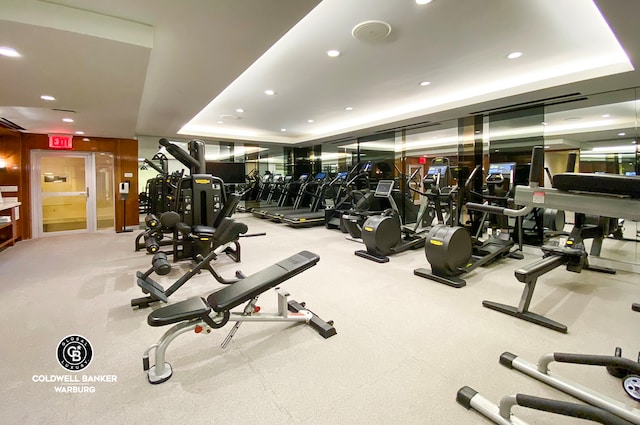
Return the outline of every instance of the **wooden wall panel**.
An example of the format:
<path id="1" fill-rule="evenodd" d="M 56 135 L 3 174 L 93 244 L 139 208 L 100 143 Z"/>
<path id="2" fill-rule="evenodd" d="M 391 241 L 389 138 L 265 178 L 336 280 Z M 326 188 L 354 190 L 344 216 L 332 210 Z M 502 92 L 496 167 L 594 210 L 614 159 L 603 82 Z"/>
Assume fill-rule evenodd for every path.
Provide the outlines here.
<path id="1" fill-rule="evenodd" d="M 23 170 L 20 133 L 2 128 L 0 128 L 0 159 L 4 159 L 6 166 L 6 170 L 0 170 L 0 186 L 18 186 L 18 191 L 17 193 L 18 201 L 24 203 L 25 192 L 21 182 L 21 177 Z M 16 235 L 17 239 L 22 239 L 24 234 L 24 223 L 28 221 L 24 213 L 24 207 L 19 209 L 20 218 L 17 222 Z M 15 197 L 17 195 L 11 194 L 5 194 L 5 196 Z"/>
<path id="2" fill-rule="evenodd" d="M 29 239 L 32 235 L 31 222 L 31 204 L 30 200 L 31 186 L 30 176 L 31 164 L 31 150 L 36 149 L 49 150 L 48 143 L 48 135 L 23 133 L 0 129 L 0 158 L 6 157 L 15 160 L 16 168 L 6 175 L 0 174 L 0 185 L 19 185 L 19 201 L 23 203 L 20 212 L 21 216 L 19 234 L 24 239 Z M 137 139 L 92 138 L 88 141 L 83 140 L 86 136 L 73 138 L 73 151 L 106 152 L 114 154 L 114 177 L 116 190 L 120 181 L 129 180 L 132 190 L 126 203 L 126 226 L 135 226 L 139 224 L 137 187 L 138 181 L 137 159 L 138 147 Z M 116 230 L 123 228 L 123 203 L 116 192 L 115 213 Z M 125 173 L 130 173 L 132 177 L 124 177 Z"/>

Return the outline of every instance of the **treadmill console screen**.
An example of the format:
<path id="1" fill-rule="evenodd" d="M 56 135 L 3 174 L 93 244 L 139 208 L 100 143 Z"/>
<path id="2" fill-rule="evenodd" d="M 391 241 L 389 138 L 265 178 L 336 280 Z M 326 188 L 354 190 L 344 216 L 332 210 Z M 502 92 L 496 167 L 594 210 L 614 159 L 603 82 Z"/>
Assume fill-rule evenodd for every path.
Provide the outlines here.
<path id="1" fill-rule="evenodd" d="M 514 162 L 510 162 L 512 163 L 496 163 L 490 164 L 489 171 L 488 175 L 498 175 L 496 174 L 510 175 L 513 170 L 515 170 L 516 163 Z"/>
<path id="2" fill-rule="evenodd" d="M 339 180 L 346 180 L 348 176 L 348 172 L 344 171 L 346 172 L 339 172 L 336 177 L 338 181 Z"/>
<path id="3" fill-rule="evenodd" d="M 302 182 L 306 181 L 308 177 L 308 174 L 304 174 L 300 175 L 300 176 L 298 180 Z"/>
<path id="4" fill-rule="evenodd" d="M 380 180 L 377 185 L 374 195 L 376 197 L 389 197 L 393 190 L 395 181 L 391 180 Z"/>
<path id="5" fill-rule="evenodd" d="M 319 181 L 324 179 L 326 177 L 326 173 L 322 172 L 320 172 L 316 174 L 315 179 Z"/>
<path id="6" fill-rule="evenodd" d="M 367 162 L 369 163 L 364 164 L 361 169 L 361 172 L 367 172 L 371 171 L 373 164 L 371 162 Z"/>
<path id="7" fill-rule="evenodd" d="M 427 175 L 432 176 L 438 175 L 439 174 L 443 176 L 445 175 L 448 166 L 444 165 L 440 165 L 442 166 L 430 166 L 427 172 Z"/>

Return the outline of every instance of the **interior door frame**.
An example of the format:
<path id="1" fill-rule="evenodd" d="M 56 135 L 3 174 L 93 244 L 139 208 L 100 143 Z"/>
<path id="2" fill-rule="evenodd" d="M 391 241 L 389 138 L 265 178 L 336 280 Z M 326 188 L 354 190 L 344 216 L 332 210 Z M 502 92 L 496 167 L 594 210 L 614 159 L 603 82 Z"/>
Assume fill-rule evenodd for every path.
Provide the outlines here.
<path id="1" fill-rule="evenodd" d="M 36 238 L 63 234 L 97 232 L 97 219 L 96 204 L 95 157 L 93 152 L 37 150 L 35 148 L 31 153 L 31 218 L 32 238 Z M 86 206 L 87 228 L 78 230 L 71 230 L 52 232 L 43 232 L 42 201 L 41 158 L 50 156 L 63 157 L 85 158 L 85 180 L 87 197 Z"/>

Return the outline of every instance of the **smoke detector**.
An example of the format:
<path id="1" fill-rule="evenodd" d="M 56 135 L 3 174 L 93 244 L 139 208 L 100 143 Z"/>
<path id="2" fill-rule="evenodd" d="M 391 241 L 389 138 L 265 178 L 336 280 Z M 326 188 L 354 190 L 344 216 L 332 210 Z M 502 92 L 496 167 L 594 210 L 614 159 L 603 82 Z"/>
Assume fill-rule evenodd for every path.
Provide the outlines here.
<path id="1" fill-rule="evenodd" d="M 352 29 L 352 36 L 360 41 L 371 42 L 380 41 L 386 38 L 391 33 L 391 27 L 389 23 L 383 21 L 373 20 L 365 21 L 358 24 Z"/>

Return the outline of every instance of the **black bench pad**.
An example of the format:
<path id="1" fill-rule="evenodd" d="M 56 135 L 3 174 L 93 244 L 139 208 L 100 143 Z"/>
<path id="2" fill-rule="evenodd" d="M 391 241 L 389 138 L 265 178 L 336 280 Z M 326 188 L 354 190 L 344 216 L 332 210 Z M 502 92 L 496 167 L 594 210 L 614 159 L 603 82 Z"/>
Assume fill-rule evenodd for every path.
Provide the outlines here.
<path id="1" fill-rule="evenodd" d="M 640 198 L 640 177 L 626 176 L 611 174 L 570 173 L 558 173 L 553 178 L 553 186 L 559 190 L 566 191 L 578 191 L 594 193 L 598 193 L 627 196 L 633 198 Z"/>
<path id="2" fill-rule="evenodd" d="M 227 311 L 247 301 L 290 278 L 315 265 L 320 259 L 318 255 L 307 251 L 302 251 L 294 255 L 247 277 L 210 295 L 207 299 L 208 304 L 214 311 L 219 312 Z"/>
<path id="3" fill-rule="evenodd" d="M 150 313 L 147 320 L 149 325 L 152 326 L 157 327 L 192 319 L 201 318 L 208 315 L 212 308 L 207 304 L 203 298 L 199 297 L 195 297 L 161 308 Z"/>

